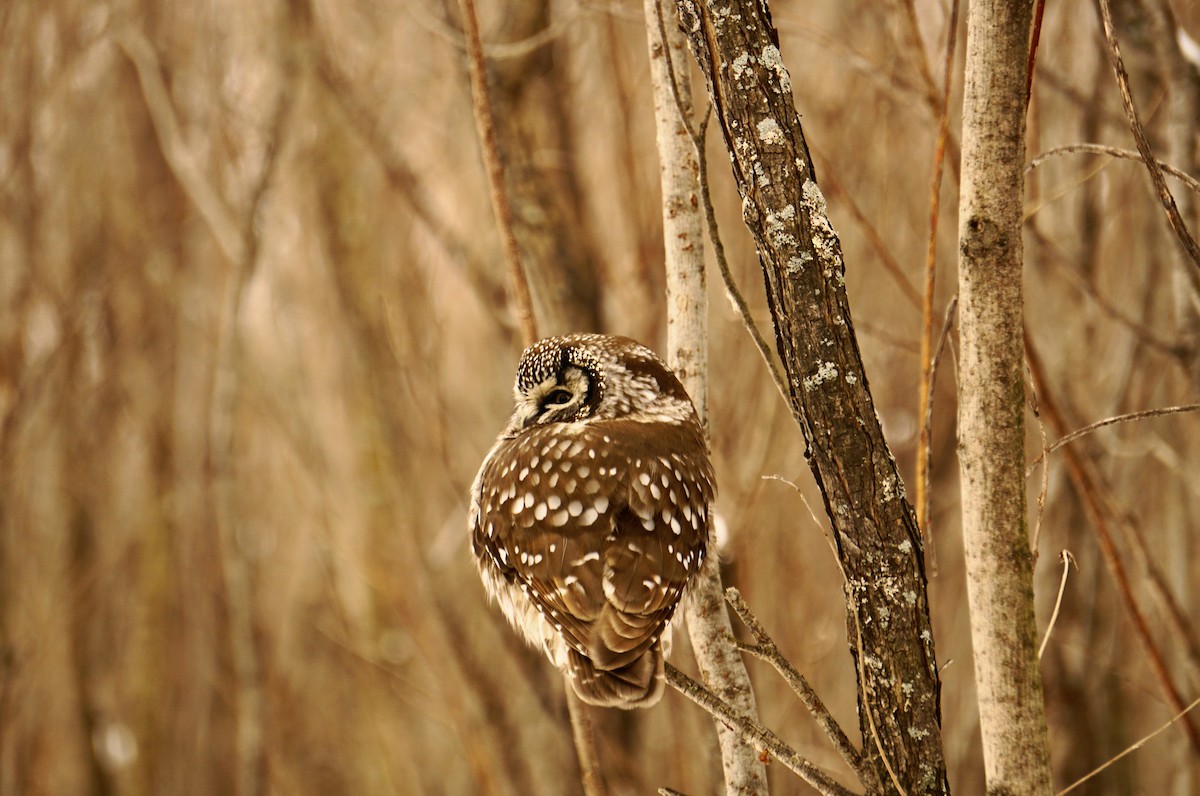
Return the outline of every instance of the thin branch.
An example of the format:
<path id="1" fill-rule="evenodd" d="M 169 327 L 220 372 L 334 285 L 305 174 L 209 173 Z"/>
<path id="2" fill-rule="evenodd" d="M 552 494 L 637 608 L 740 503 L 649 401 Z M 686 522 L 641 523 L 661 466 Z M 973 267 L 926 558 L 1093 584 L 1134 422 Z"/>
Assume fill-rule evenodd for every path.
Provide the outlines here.
<path id="1" fill-rule="evenodd" d="M 788 485 L 798 496 L 814 524 L 821 532 L 832 555 L 834 563 L 839 567 L 844 585 L 847 581 L 847 575 L 838 556 L 836 545 L 827 526 L 819 518 L 799 486 L 794 482 L 777 474 L 760 476 L 764 480 L 774 480 Z"/>
<path id="2" fill-rule="evenodd" d="M 1150 740 L 1166 730 L 1174 723 L 1183 719 L 1185 715 L 1200 704 L 1200 699 L 1197 699 L 1177 713 L 1173 717 L 1158 728 L 1081 778 L 1057 793 L 1056 796 L 1062 796 L 1094 777 L 1124 757 L 1142 747 Z"/>
<path id="3" fill-rule="evenodd" d="M 669 43 L 671 40 L 668 36 L 661 3 L 655 1 L 654 12 L 659 42 L 663 45 L 663 55 L 667 76 L 667 82 L 679 120 L 683 124 L 688 136 L 694 147 L 699 148 L 702 141 L 695 128 L 691 116 L 692 111 L 689 92 L 689 99 L 686 103 L 681 96 L 681 89 Z M 706 112 L 705 125 L 711 112 L 711 102 Z"/>
<path id="4" fill-rule="evenodd" d="M 1078 153 L 1107 155 L 1113 158 L 1142 161 L 1142 156 L 1137 152 L 1095 143 L 1077 143 L 1053 148 L 1041 153 L 1030 161 L 1026 167 L 1026 174 L 1054 157 Z M 1200 182 L 1185 172 L 1163 161 L 1156 161 L 1157 166 L 1165 173 L 1179 180 L 1189 189 L 1195 193 L 1200 194 Z"/>
<path id="5" fill-rule="evenodd" d="M 861 754 L 853 745 L 806 679 L 780 651 L 772 638 L 766 631 L 736 588 L 728 588 L 725 595 L 727 601 L 758 642 L 753 646 L 739 644 L 739 648 L 771 664 L 791 687 L 820 726 L 844 760 L 856 774 L 868 792 L 878 791 L 878 782 L 872 769 L 864 764 Z"/>
<path id="6" fill-rule="evenodd" d="M 1036 501 L 1037 511 L 1030 549 L 1036 563 L 1039 553 L 1040 535 L 1043 522 L 1049 486 L 1049 469 L 1046 457 L 1048 450 L 1046 427 L 1041 415 L 1037 398 L 1037 389 L 1030 374 L 1028 396 L 1038 428 L 1042 451 L 1041 456 L 1043 460 L 1041 472 L 1041 481 Z M 1039 660 L 1042 655 L 1039 651 Z"/>
<path id="7" fill-rule="evenodd" d="M 665 667 L 666 680 L 674 688 L 736 732 L 744 741 L 759 750 L 768 753 L 809 785 L 825 796 L 854 796 L 853 792 L 838 784 L 829 776 L 782 741 L 776 734 L 735 711 L 729 704 L 669 663 Z"/>
<path id="8" fill-rule="evenodd" d="M 1067 444 L 1100 428 L 1115 424 L 1139 419 L 1200 410 L 1200 404 L 1187 404 L 1183 405 L 1146 410 L 1108 418 L 1094 423 L 1077 430 L 1061 438 L 1050 446 L 1048 451 L 1053 451 Z"/>
<path id="9" fill-rule="evenodd" d="M 930 513 L 930 491 L 927 486 L 931 464 L 932 410 L 932 396 L 936 381 L 937 370 L 953 323 L 958 303 L 957 294 L 947 306 L 936 350 L 930 360 L 929 373 L 922 392 L 927 392 L 927 399 L 923 401 L 923 411 L 920 417 L 921 423 L 918 474 L 918 492 L 916 508 L 919 528 L 927 541 L 932 541 L 932 533 Z M 926 548 L 930 551 L 928 564 L 932 573 L 936 573 L 937 569 L 935 546 L 931 544 Z"/>
<path id="10" fill-rule="evenodd" d="M 855 636 L 852 642 L 857 670 L 857 679 L 860 685 L 859 692 L 861 704 L 868 706 L 871 702 L 870 695 L 867 691 L 867 680 L 864 670 L 864 660 L 866 656 L 866 647 L 863 641 L 862 626 L 857 607 L 849 611 L 854 620 Z M 906 793 L 900 782 L 895 770 L 888 758 L 881 741 L 872 711 L 866 709 L 868 730 L 872 740 L 892 784 L 901 795 Z M 824 526 L 818 519 L 803 494 L 795 484 L 779 476 L 766 476 L 769 478 L 787 483 L 796 491 L 815 522 L 825 535 L 827 541 L 833 549 L 835 561 L 842 575 L 843 585 L 851 583 L 842 561 L 829 535 L 825 530 Z"/>
<path id="11" fill-rule="evenodd" d="M 908 796 L 907 792 L 902 785 L 894 767 L 889 759 L 875 722 L 874 713 L 869 707 L 872 701 L 871 695 L 868 691 L 868 680 L 864 671 L 866 665 L 867 649 L 863 639 L 862 623 L 857 609 L 851 612 L 854 620 L 855 632 L 855 656 L 862 703 L 869 706 L 865 711 L 872 740 L 893 786 L 901 796 Z M 843 569 L 843 580 L 847 579 Z"/>
<path id="12" fill-rule="evenodd" d="M 946 44 L 938 135 L 934 155 L 934 174 L 931 182 L 929 208 L 929 224 L 930 228 L 925 269 L 925 286 L 922 307 L 922 328 L 920 361 L 921 373 L 918 400 L 918 418 L 922 418 L 917 451 L 915 505 L 917 524 L 926 538 L 930 538 L 926 527 L 928 520 L 930 467 L 929 462 L 931 422 L 924 422 L 931 418 L 934 363 L 931 356 L 933 316 L 935 293 L 937 236 L 940 213 L 940 195 L 949 125 L 949 104 L 960 2 L 953 0 Z"/>
<path id="13" fill-rule="evenodd" d="M 587 710 L 587 706 L 578 696 L 568 681 L 564 678 L 567 705 L 575 748 L 577 753 L 580 772 L 581 783 L 584 796 L 604 796 L 606 791 L 596 750 L 592 722 Z"/>
<path id="14" fill-rule="evenodd" d="M 1036 63 L 1036 58 L 1040 42 L 1045 6 L 1045 0 L 1036 0 L 1029 52 L 1027 61 L 1026 90 L 1026 108 L 1028 108 L 1032 95 L 1032 85 Z"/>
<path id="15" fill-rule="evenodd" d="M 482 44 L 484 55 L 489 59 L 503 60 L 520 58 L 552 43 L 575 25 L 590 11 L 580 6 L 573 9 L 542 29 L 522 39 L 506 42 L 486 42 Z M 406 3 L 399 8 L 411 15 L 415 22 L 427 31 L 461 51 L 469 52 L 469 43 L 463 35 L 445 22 L 423 9 L 421 3 Z"/>
<path id="16" fill-rule="evenodd" d="M 1140 411 L 1116 416 L 1104 419 L 1085 426 L 1062 437 L 1045 449 L 1043 455 L 1054 451 L 1082 437 L 1108 426 L 1140 419 L 1180 413 L 1192 412 L 1200 410 L 1200 403 L 1195 403 Z M 1043 456 L 1039 456 L 1028 466 L 1027 476 L 1032 472 L 1032 468 L 1042 460 Z"/>
<path id="17" fill-rule="evenodd" d="M 525 346 L 531 345 L 538 337 L 529 285 L 521 260 L 520 250 L 513 230 L 512 215 L 504 182 L 503 164 L 497 142 L 481 38 L 473 0 L 459 0 L 464 31 L 468 44 L 468 58 L 473 100 L 473 109 L 482 156 L 487 174 L 492 205 L 503 243 L 510 285 L 513 295 L 515 311 Z"/>
<path id="18" fill-rule="evenodd" d="M 915 54 L 916 65 L 925 89 L 925 96 L 927 103 L 935 115 L 938 114 L 935 84 L 922 39 L 914 0 L 901 0 L 900 4 L 904 10 L 905 31 L 908 35 L 910 48 Z"/>
<path id="19" fill-rule="evenodd" d="M 856 663 L 860 703 L 868 706 L 871 702 L 864 666 L 866 655 L 866 646 L 863 640 L 862 627 L 857 604 L 849 612 L 854 621 L 855 637 L 852 644 L 854 651 L 853 657 Z M 888 758 L 880 737 L 872 711 L 866 709 L 868 729 L 872 740 L 892 784 L 902 796 L 906 796 L 906 792 L 902 786 L 894 768 Z M 848 587 L 851 582 L 833 540 L 823 524 L 817 518 L 810 505 L 796 484 L 778 476 L 767 476 L 788 484 L 796 491 L 813 520 L 821 529 L 834 554 L 834 559 L 841 574 L 844 587 Z M 872 777 L 871 782 L 877 783 L 877 777 Z"/>
<path id="20" fill-rule="evenodd" d="M 1133 102 L 1128 77 L 1116 36 L 1109 0 L 1098 0 L 1099 9 L 1110 60 L 1117 79 L 1124 108 L 1141 157 L 1147 168 L 1171 228 L 1196 267 L 1200 268 L 1200 248 L 1187 228 L 1180 214 L 1173 196 L 1166 185 L 1162 169 L 1153 154 Z"/>
<path id="21" fill-rule="evenodd" d="M 1063 570 L 1059 588 L 1054 608 L 1046 629 L 1043 640 L 1039 648 L 1037 655 L 1039 662 L 1042 657 L 1058 618 L 1062 604 L 1069 573 L 1070 566 L 1075 560 L 1069 550 L 1063 550 L 1060 555 L 1063 566 Z"/>

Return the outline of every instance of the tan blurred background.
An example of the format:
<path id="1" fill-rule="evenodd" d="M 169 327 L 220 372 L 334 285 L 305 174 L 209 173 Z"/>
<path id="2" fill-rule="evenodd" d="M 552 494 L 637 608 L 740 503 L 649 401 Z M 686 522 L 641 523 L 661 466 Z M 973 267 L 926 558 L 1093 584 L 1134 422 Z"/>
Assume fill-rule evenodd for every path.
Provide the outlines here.
<path id="1" fill-rule="evenodd" d="M 560 681 L 538 653 L 523 648 L 486 601 L 466 549 L 466 494 L 477 465 L 506 418 L 518 344 L 504 295 L 503 261 L 479 160 L 455 2 L 428 0 L 351 2 L 5 0 L 0 12 L 0 793 L 5 794 L 558 794 L 579 789 Z M 631 335 L 661 349 L 665 331 L 657 173 L 642 5 L 634 0 L 479 0 L 515 210 L 549 332 L 583 327 Z M 771 3 L 808 139 L 845 253 L 848 289 L 876 403 L 912 492 L 920 314 L 884 260 L 919 285 L 929 233 L 929 188 L 937 123 L 922 60 L 939 86 L 948 10 L 943 2 L 915 2 L 923 45 L 914 43 L 901 1 Z M 1029 325 L 1056 395 L 1076 426 L 1135 410 L 1195 401 L 1199 390 L 1172 347 L 1182 342 L 1176 244 L 1139 163 L 1067 154 L 1033 172 L 1026 275 Z M 847 729 L 857 725 L 839 576 L 825 537 L 787 478 L 818 508 L 800 434 L 713 276 L 711 434 L 728 534 L 724 578 L 740 590 Z M 1067 784 L 1168 720 L 1170 711 L 1098 553 L 1094 534 L 1056 454 L 1051 459 L 1037 573 L 1039 627 L 1047 625 L 1067 548 L 1078 561 L 1043 662 L 1057 782 Z M 1074 444 L 1103 474 L 1114 506 L 1142 536 L 1189 619 L 1197 610 L 1200 420 L 1192 413 L 1112 427 Z M 959 531 L 952 347 L 942 363 L 934 411 L 930 594 L 943 682 L 944 737 L 955 793 L 983 793 Z M 1082 140 L 1133 148 L 1089 1 L 1049 3 L 1031 112 L 1030 154 Z M 716 792 L 721 771 L 710 721 L 674 692 L 652 711 L 603 717 L 597 729 L 607 778 L 614 793 Z M 1185 794 L 1200 786 L 1198 757 L 1175 726 L 1077 792 Z M 815 762 L 850 780 L 811 719 L 771 670 L 749 662 L 764 721 Z M 756 258 L 740 220 L 720 140 L 707 146 L 717 208 L 734 273 L 764 330 L 769 323 Z M 1163 144 L 1167 104 L 1152 41 L 1137 38 L 1137 4 L 1118 3 L 1138 100 L 1156 146 Z M 938 323 L 955 285 L 956 167 L 948 166 L 939 225 Z M 1196 662 L 1151 604 L 1147 618 L 1187 701 L 1200 694 Z M 1200 39 L 1200 8 L 1176 1 L 1182 27 Z M 786 769 L 769 767 L 777 793 L 807 792 Z M 1118 536 L 1140 599 L 1146 574 Z M 1041 450 L 1039 427 L 1030 413 L 1029 460 Z M 961 75 L 955 79 L 950 128 L 955 139 Z M 685 640 L 675 662 L 692 670 Z"/>

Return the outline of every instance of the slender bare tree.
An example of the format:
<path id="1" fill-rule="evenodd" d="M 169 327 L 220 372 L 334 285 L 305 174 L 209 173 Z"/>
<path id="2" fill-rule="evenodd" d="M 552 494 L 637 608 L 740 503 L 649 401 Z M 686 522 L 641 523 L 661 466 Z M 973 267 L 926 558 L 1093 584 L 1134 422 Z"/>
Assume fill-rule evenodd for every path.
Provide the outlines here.
<path id="1" fill-rule="evenodd" d="M 707 425 L 708 352 L 707 303 L 702 220 L 699 197 L 699 164 L 691 127 L 691 91 L 686 64 L 686 40 L 678 26 L 673 8 L 663 0 L 644 0 L 655 114 L 656 142 L 659 150 L 667 295 L 667 357 L 695 402 L 702 421 Z M 686 608 L 687 623 L 697 662 L 707 686 L 747 717 L 757 718 L 757 710 L 747 671 L 733 639 L 715 555 L 692 589 Z M 724 723 L 716 721 L 727 794 L 761 794 L 767 792 L 766 770 L 757 752 Z"/>
<path id="2" fill-rule="evenodd" d="M 990 793 L 1049 794 L 1051 782 L 1045 712 L 1038 661 L 1032 582 L 1033 555 L 1027 530 L 1025 494 L 1022 269 L 1022 222 L 1026 65 L 1033 1 L 977 0 L 969 4 L 963 125 L 963 159 L 959 217 L 961 334 L 959 436 L 964 544 L 976 676 L 987 786 Z"/>

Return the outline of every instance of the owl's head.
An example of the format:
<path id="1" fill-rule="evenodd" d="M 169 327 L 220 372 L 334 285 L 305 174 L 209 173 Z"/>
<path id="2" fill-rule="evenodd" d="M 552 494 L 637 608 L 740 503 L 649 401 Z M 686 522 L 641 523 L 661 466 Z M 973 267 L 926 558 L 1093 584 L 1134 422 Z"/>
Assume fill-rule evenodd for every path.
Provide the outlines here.
<path id="1" fill-rule="evenodd" d="M 525 350 L 518 366 L 514 387 L 516 406 L 509 428 L 510 434 L 537 425 L 580 422 L 595 418 L 622 418 L 660 422 L 684 422 L 695 418 L 694 408 L 682 385 L 662 360 L 649 349 L 629 338 L 591 334 L 576 334 L 567 336 L 546 338 Z"/>

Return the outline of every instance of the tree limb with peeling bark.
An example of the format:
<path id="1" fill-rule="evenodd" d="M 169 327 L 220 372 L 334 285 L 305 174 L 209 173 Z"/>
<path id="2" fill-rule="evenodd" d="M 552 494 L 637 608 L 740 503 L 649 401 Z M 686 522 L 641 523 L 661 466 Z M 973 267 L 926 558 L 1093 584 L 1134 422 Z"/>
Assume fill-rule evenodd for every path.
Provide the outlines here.
<path id="1" fill-rule="evenodd" d="M 879 424 L 855 335 L 844 285 L 844 266 L 840 244 L 829 219 L 791 93 L 790 80 L 765 2 L 677 0 L 680 19 L 704 78 L 732 161 L 733 174 L 742 202 L 743 219 L 757 244 L 779 351 L 786 371 L 791 408 L 806 440 L 808 461 L 823 496 L 845 582 L 848 636 L 857 676 L 860 731 L 863 737 L 863 757 L 887 792 L 948 793 L 946 770 L 940 735 L 939 681 L 928 609 L 922 543 L 911 505 Z"/>

